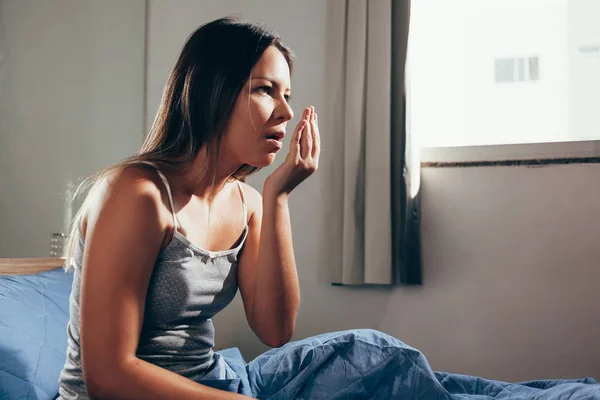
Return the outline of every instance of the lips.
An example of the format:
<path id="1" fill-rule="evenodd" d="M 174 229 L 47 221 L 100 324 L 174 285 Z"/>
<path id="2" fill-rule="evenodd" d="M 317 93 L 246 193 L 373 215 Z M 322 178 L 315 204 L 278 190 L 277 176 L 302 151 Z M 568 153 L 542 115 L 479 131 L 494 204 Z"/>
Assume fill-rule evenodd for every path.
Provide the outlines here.
<path id="1" fill-rule="evenodd" d="M 271 139 L 275 140 L 280 141 L 284 138 L 285 134 L 286 133 L 282 131 L 278 131 L 271 134 L 267 135 L 267 139 Z"/>

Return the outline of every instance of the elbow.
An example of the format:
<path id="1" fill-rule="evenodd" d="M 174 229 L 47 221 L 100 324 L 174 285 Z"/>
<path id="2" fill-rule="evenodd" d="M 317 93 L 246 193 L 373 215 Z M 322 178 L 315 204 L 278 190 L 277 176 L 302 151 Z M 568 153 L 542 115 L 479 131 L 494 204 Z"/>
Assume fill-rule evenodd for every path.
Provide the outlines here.
<path id="1" fill-rule="evenodd" d="M 113 399 L 116 397 L 112 390 L 109 386 L 106 380 L 102 379 L 94 378 L 90 378 L 89 376 L 84 379 L 86 391 L 91 400 L 98 400 Z"/>
<path id="2" fill-rule="evenodd" d="M 123 374 L 119 369 L 114 366 L 102 368 L 93 368 L 87 371 L 84 368 L 84 382 L 87 394 L 91 399 L 95 400 L 116 399 L 121 398 L 119 391 L 119 381 Z"/>
<path id="3" fill-rule="evenodd" d="M 281 347 L 288 343 L 291 339 L 291 337 L 281 337 L 279 338 L 270 338 L 261 340 L 263 344 L 264 344 L 272 348 L 276 348 Z"/>
<path id="4" fill-rule="evenodd" d="M 292 312 L 281 313 L 278 315 L 268 315 L 253 313 L 249 314 L 248 323 L 261 342 L 267 346 L 274 348 L 281 347 L 291 341 L 295 331 L 295 325 L 298 312 L 299 311 L 295 310 Z"/>
<path id="5" fill-rule="evenodd" d="M 277 330 L 272 330 L 266 334 L 262 335 L 260 339 L 261 339 L 262 343 L 270 347 L 275 348 L 281 347 L 286 344 L 292 339 L 294 332 L 294 326 L 293 325 Z"/>

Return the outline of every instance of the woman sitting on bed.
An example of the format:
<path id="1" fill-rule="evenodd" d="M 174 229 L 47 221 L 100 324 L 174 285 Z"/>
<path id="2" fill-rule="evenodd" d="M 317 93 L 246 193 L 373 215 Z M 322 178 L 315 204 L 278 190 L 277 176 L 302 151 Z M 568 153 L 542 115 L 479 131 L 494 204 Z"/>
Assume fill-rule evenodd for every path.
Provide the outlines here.
<path id="1" fill-rule="evenodd" d="M 300 304 L 300 292 L 294 256 L 288 202 L 292 190 L 318 169 L 320 146 L 318 119 L 314 107 L 307 107 L 291 133 L 290 148 L 281 166 L 266 179 L 262 196 L 243 180 L 261 167 L 271 165 L 281 148 L 287 125 L 294 115 L 289 103 L 293 55 L 276 34 L 260 26 L 225 17 L 202 26 L 189 37 L 169 77 L 153 127 L 136 155 L 102 172 L 88 181 L 93 185 L 75 221 L 67 267 L 74 269 L 66 363 L 60 377 L 60 399 L 194 399 L 281 398 L 339 399 L 446 398 L 449 394 L 437 381 L 421 353 L 382 333 L 369 330 L 332 333 L 290 343 Z M 275 348 L 246 365 L 213 351 L 215 332 L 211 318 L 230 303 L 239 287 L 248 323 L 263 343 Z"/>
<path id="2" fill-rule="evenodd" d="M 60 397 L 65 399 L 96 398 L 119 399 L 233 399 L 243 396 L 210 387 L 258 395 L 239 379 L 220 355 L 213 352 L 214 330 L 211 318 L 230 303 L 239 287 L 249 325 L 263 343 L 278 348 L 291 339 L 300 303 L 300 293 L 292 242 L 288 198 L 293 189 L 317 170 L 320 144 L 317 113 L 313 107 L 304 108 L 301 120 L 291 133 L 290 148 L 283 164 L 266 180 L 262 196 L 243 180 L 253 172 L 272 164 L 282 145 L 288 122 L 295 116 L 289 103 L 293 54 L 275 34 L 257 25 L 227 18 L 204 25 L 189 37 L 168 79 L 156 119 L 138 154 L 94 177 L 94 185 L 77 218 L 72 239 L 72 266 L 75 272 L 71 302 L 67 359 L 60 380 Z"/>

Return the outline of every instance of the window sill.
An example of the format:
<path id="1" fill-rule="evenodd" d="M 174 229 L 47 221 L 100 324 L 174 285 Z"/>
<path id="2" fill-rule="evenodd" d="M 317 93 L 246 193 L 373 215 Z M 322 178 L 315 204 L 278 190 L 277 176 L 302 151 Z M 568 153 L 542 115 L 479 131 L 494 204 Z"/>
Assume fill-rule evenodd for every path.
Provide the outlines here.
<path id="1" fill-rule="evenodd" d="M 508 166 L 535 166 L 555 164 L 569 164 L 600 163 L 600 139 L 591 141 L 581 141 L 525 144 L 495 145 L 456 147 L 430 147 L 421 149 L 421 166 L 425 168 L 456 167 Z"/>

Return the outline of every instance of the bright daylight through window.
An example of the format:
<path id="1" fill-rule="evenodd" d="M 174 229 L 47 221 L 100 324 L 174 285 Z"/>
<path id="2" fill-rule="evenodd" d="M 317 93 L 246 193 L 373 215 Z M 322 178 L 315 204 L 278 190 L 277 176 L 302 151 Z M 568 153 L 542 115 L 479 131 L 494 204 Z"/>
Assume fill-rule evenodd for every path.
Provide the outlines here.
<path id="1" fill-rule="evenodd" d="M 412 2 L 410 39 L 408 57 L 408 82 L 410 106 L 410 129 L 421 147 L 442 147 L 600 140 L 600 0 L 417 0 Z"/>

